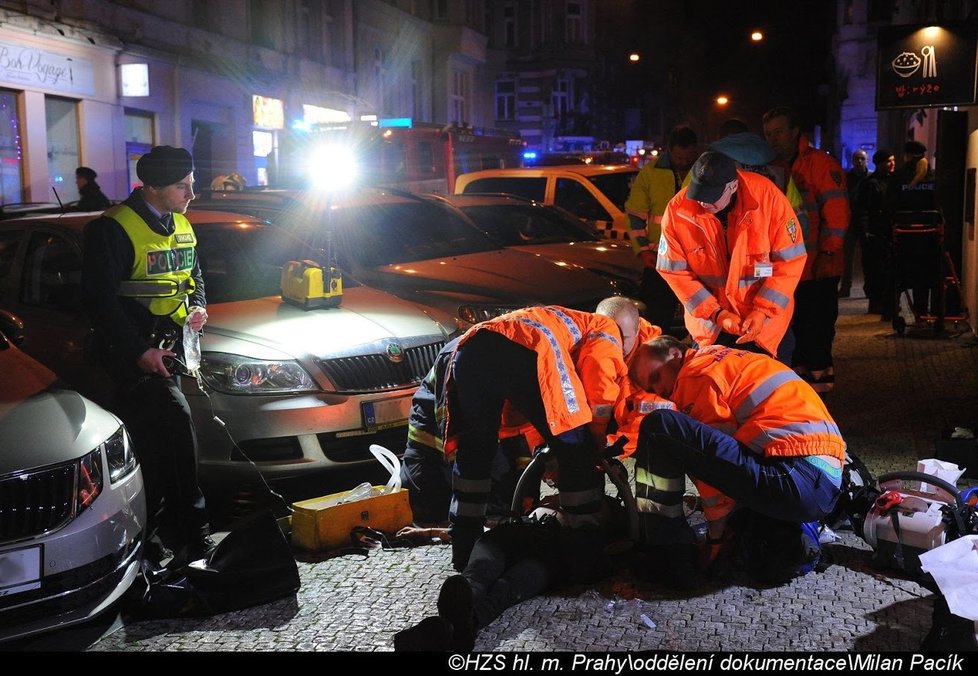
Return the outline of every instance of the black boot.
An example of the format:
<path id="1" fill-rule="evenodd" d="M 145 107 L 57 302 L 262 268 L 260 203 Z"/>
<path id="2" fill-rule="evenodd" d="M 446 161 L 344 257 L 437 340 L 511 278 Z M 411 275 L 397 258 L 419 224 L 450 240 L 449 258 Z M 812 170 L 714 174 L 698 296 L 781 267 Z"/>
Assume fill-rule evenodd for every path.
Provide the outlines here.
<path id="1" fill-rule="evenodd" d="M 438 600 L 437 605 L 439 616 L 451 623 L 453 630 L 449 648 L 450 652 L 470 652 L 474 649 L 475 633 L 475 622 L 473 602 L 473 591 L 467 580 L 461 575 L 453 575 L 443 583 Z"/>
<path id="2" fill-rule="evenodd" d="M 394 651 L 427 651 L 448 652 L 452 636 L 452 627 L 450 621 L 438 616 L 430 616 L 410 628 L 394 633 Z"/>

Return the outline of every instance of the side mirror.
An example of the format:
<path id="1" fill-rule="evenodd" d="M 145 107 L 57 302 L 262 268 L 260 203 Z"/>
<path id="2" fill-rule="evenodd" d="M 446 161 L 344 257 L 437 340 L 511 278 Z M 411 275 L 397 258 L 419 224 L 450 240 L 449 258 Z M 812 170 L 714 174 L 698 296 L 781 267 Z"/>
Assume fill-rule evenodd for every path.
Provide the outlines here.
<path id="1" fill-rule="evenodd" d="M 0 310 L 0 332 L 13 344 L 18 345 L 22 343 L 24 339 L 24 324 L 22 320 L 14 314 L 4 310 Z"/>

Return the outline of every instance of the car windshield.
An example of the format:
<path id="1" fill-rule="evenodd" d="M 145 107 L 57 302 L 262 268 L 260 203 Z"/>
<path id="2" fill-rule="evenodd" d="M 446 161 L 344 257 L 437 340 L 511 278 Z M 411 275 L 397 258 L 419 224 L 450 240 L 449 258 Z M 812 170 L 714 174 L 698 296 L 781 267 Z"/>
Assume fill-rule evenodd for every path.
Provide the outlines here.
<path id="1" fill-rule="evenodd" d="M 625 203 L 629 195 L 631 186 L 638 172 L 621 172 L 617 173 L 601 174 L 589 177 L 590 181 L 597 186 L 599 190 L 607 196 L 619 209 L 624 210 Z"/>
<path id="2" fill-rule="evenodd" d="M 502 246 L 511 246 L 584 241 L 594 241 L 600 238 L 575 218 L 555 209 L 549 209 L 531 205 L 515 204 L 497 204 L 495 205 L 474 205 L 462 207 L 463 212 Z"/>
<path id="3" fill-rule="evenodd" d="M 321 253 L 303 242 L 270 225 L 255 223 L 229 223 L 225 224 L 204 224 L 194 227 L 198 240 L 197 249 L 204 281 L 205 293 L 208 303 L 217 303 L 247 300 L 280 294 L 281 267 L 288 261 L 310 259 L 321 262 Z"/>
<path id="4" fill-rule="evenodd" d="M 496 250 L 500 247 L 452 210 L 446 207 L 419 201 L 406 201 L 346 207 L 332 211 L 332 222 L 319 224 L 333 230 L 341 265 L 368 268 Z"/>

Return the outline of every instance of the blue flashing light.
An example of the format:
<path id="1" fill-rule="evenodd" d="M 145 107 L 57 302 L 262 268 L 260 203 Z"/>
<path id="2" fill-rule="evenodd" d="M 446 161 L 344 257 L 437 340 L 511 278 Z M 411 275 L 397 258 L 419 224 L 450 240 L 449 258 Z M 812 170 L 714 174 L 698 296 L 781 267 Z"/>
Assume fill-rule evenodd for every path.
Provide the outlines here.
<path id="1" fill-rule="evenodd" d="M 409 117 L 404 117 L 402 118 L 381 118 L 379 121 L 379 127 L 394 127 L 411 128 L 413 125 L 413 120 Z"/>
<path id="2" fill-rule="evenodd" d="M 524 151 L 523 156 L 524 160 L 532 160 L 537 159 L 537 155 L 538 156 L 536 151 Z"/>

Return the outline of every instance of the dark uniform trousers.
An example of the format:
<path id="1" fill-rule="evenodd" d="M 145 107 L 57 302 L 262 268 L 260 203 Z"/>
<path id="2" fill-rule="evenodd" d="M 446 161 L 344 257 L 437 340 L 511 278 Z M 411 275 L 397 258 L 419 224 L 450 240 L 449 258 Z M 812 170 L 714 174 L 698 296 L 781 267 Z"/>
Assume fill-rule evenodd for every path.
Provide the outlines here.
<path id="1" fill-rule="evenodd" d="M 131 435 L 136 455 L 140 462 L 146 491 L 148 520 L 147 539 L 156 533 L 168 547 L 177 548 L 208 535 L 209 529 L 204 497 L 199 487 L 197 476 L 196 435 L 188 403 L 179 385 L 178 377 L 145 376 L 120 389 L 119 412 Z"/>

